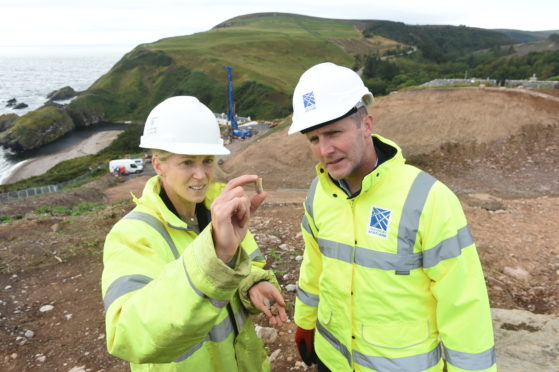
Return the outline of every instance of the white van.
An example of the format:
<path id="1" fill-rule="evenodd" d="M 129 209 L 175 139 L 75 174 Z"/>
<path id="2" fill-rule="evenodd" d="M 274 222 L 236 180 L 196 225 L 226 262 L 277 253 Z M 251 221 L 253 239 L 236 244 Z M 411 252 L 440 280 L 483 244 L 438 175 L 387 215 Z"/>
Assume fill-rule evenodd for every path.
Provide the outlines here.
<path id="1" fill-rule="evenodd" d="M 133 159 L 117 159 L 109 161 L 109 172 L 113 174 L 117 174 L 121 173 L 126 174 L 141 173 L 143 170 L 143 164 L 138 165 Z M 122 166 L 123 172 L 120 171 Z"/>
<path id="2" fill-rule="evenodd" d="M 141 170 L 143 171 L 144 165 L 144 159 L 140 158 L 134 158 L 136 159 L 132 159 Z"/>

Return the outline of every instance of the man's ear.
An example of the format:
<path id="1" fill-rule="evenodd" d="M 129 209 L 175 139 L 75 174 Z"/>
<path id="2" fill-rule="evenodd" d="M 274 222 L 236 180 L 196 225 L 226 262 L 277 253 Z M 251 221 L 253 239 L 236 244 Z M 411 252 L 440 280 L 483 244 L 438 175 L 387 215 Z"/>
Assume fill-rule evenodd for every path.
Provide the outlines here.
<path id="1" fill-rule="evenodd" d="M 364 128 L 364 132 L 367 137 L 369 137 L 372 135 L 374 126 L 374 118 L 371 114 L 367 114 L 365 117 L 364 124 L 363 123 Z"/>

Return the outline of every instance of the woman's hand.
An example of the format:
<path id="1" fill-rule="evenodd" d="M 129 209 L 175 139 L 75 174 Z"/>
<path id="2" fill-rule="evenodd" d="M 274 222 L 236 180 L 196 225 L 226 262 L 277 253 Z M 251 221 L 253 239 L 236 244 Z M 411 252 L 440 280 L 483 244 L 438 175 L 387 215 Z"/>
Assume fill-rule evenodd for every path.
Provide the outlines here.
<path id="1" fill-rule="evenodd" d="M 283 323 L 287 321 L 287 315 L 285 309 L 285 303 L 283 297 L 277 288 L 268 281 L 261 281 L 250 288 L 248 292 L 251 300 L 255 307 L 267 316 L 270 324 L 275 327 L 279 327 L 283 325 Z"/>
<path id="2" fill-rule="evenodd" d="M 216 251 L 216 255 L 222 260 L 227 263 L 233 258 L 240 243 L 244 239 L 248 226 L 248 222 L 252 213 L 259 207 L 266 197 L 266 193 L 255 194 L 250 199 L 241 186 L 256 182 L 259 176 L 253 175 L 243 175 L 228 182 L 221 194 L 214 201 L 211 207 L 213 240 Z"/>

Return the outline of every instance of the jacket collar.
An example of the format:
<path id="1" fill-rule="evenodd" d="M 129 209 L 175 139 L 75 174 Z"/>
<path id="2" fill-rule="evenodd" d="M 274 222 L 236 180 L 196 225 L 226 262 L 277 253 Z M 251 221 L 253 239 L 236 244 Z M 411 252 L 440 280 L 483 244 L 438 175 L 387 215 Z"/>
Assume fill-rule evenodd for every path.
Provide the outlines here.
<path id="1" fill-rule="evenodd" d="M 145 185 L 140 198 L 136 198 L 133 194 L 133 200 L 137 205 L 150 210 L 150 213 L 156 216 L 161 220 L 165 222 L 168 226 L 179 229 L 190 230 L 189 226 L 175 214 L 169 210 L 160 196 L 161 186 L 162 188 L 161 181 L 159 174 L 148 180 Z M 221 191 L 223 187 L 223 185 L 219 183 L 212 183 L 209 187 L 204 203 L 205 207 L 209 210 L 213 201 Z"/>
<path id="2" fill-rule="evenodd" d="M 382 176 L 390 170 L 393 166 L 404 164 L 405 160 L 399 147 L 396 143 L 377 134 L 373 134 L 371 137 L 376 146 L 381 146 L 389 158 L 377 167 L 370 173 L 363 178 L 360 194 L 367 192 L 370 188 L 378 183 L 382 180 Z M 339 195 L 346 195 L 342 189 L 333 182 L 326 169 L 319 163 L 315 167 L 320 183 L 327 193 Z"/>

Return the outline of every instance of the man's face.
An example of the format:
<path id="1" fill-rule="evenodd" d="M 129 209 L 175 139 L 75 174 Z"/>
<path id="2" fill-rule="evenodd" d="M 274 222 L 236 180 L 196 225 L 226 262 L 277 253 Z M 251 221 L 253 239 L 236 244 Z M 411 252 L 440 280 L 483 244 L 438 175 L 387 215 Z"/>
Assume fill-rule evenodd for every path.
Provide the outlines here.
<path id="1" fill-rule="evenodd" d="M 350 187 L 354 184 L 359 190 L 363 177 L 373 169 L 376 158 L 372 144 L 371 136 L 373 123 L 373 119 L 371 115 L 365 115 L 357 124 L 354 117 L 347 117 L 333 123 L 306 133 L 307 138 L 311 145 L 311 149 L 314 155 L 326 169 L 331 176 L 336 179 L 342 179 L 347 182 Z"/>

